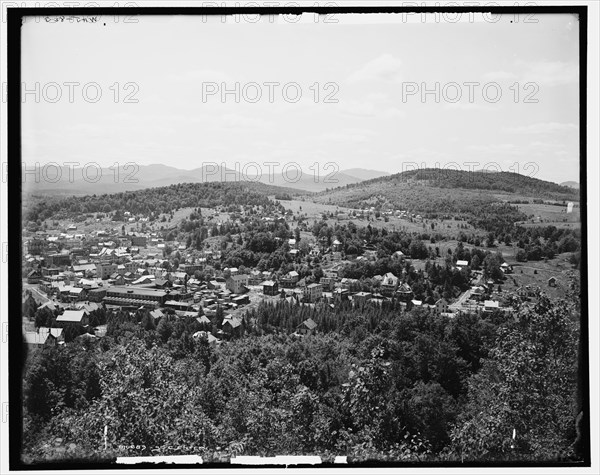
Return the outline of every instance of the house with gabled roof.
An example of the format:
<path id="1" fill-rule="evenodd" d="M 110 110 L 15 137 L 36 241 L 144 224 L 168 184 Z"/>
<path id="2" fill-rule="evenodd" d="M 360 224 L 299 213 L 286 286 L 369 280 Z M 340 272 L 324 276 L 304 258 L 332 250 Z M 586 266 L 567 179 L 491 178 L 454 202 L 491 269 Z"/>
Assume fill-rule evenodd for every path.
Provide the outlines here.
<path id="1" fill-rule="evenodd" d="M 399 282 L 399 278 L 389 271 L 388 273 L 384 274 L 381 283 L 381 287 L 382 291 L 385 295 L 389 296 L 395 291 L 398 286 Z"/>
<path id="2" fill-rule="evenodd" d="M 245 330 L 245 323 L 243 317 L 229 315 L 225 317 L 222 323 L 222 332 L 226 335 L 230 337 L 238 336 L 242 336 Z"/>
<path id="3" fill-rule="evenodd" d="M 413 294 L 411 287 L 406 283 L 401 283 L 396 290 L 396 295 L 398 299 L 404 302 L 408 302 L 412 298 Z"/>
<path id="4" fill-rule="evenodd" d="M 438 314 L 447 313 L 448 311 L 448 303 L 445 298 L 440 298 L 435 302 L 434 306 Z"/>
<path id="5" fill-rule="evenodd" d="M 58 344 L 62 344 L 64 341 L 63 328 L 57 328 L 39 327 L 37 331 L 25 332 L 24 335 L 25 342 L 29 347 L 54 346 Z"/>
<path id="6" fill-rule="evenodd" d="M 196 320 L 199 324 L 204 325 L 211 325 L 211 320 L 205 315 L 200 316 L 196 317 Z"/>
<path id="7" fill-rule="evenodd" d="M 62 315 L 59 315 L 56 319 L 57 324 L 66 325 L 78 324 L 83 326 L 87 326 L 89 319 L 89 315 L 87 311 L 83 310 L 65 310 Z"/>
<path id="8" fill-rule="evenodd" d="M 154 281 L 154 285 L 156 288 L 160 288 L 164 289 L 165 288 L 172 287 L 172 283 L 169 280 L 161 278 L 156 278 Z"/>
<path id="9" fill-rule="evenodd" d="M 165 316 L 163 312 L 159 309 L 155 309 L 149 312 L 149 313 L 152 318 L 156 321 L 164 317 Z"/>
<path id="10" fill-rule="evenodd" d="M 34 284 L 39 283 L 40 279 L 41 281 L 42 276 L 40 271 L 36 269 L 30 271 L 27 275 L 27 282 L 30 284 Z"/>
<path id="11" fill-rule="evenodd" d="M 305 320 L 297 327 L 297 332 L 300 334 L 305 335 L 312 334 L 316 331 L 317 325 L 311 318 L 309 318 Z"/>
<path id="12" fill-rule="evenodd" d="M 220 340 L 213 335 L 210 331 L 198 331 L 192 335 L 192 339 L 193 338 L 197 340 L 202 338 L 206 338 L 208 342 L 208 344 L 212 346 L 220 343 Z"/>

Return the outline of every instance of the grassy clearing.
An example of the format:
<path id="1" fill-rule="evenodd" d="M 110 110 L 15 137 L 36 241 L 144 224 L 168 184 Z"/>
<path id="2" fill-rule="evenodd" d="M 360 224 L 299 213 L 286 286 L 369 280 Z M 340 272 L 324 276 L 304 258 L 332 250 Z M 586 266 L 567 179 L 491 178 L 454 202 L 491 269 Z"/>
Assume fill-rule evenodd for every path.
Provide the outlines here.
<path id="1" fill-rule="evenodd" d="M 506 290 L 515 289 L 520 286 L 540 287 L 546 293 L 552 297 L 560 298 L 564 298 L 569 286 L 569 280 L 568 273 L 572 271 L 578 273 L 568 261 L 568 252 L 546 262 L 542 261 L 535 262 L 515 263 L 513 266 L 514 270 L 513 274 L 509 275 L 506 284 Z M 548 280 L 552 277 L 556 278 L 556 287 L 548 286 Z"/>
<path id="2" fill-rule="evenodd" d="M 529 203 L 531 204 L 521 204 L 517 205 L 520 211 L 528 215 L 530 219 L 537 223 L 557 222 L 560 223 L 580 223 L 580 207 L 575 207 L 572 213 L 566 213 L 566 206 L 556 206 L 552 205 Z"/>

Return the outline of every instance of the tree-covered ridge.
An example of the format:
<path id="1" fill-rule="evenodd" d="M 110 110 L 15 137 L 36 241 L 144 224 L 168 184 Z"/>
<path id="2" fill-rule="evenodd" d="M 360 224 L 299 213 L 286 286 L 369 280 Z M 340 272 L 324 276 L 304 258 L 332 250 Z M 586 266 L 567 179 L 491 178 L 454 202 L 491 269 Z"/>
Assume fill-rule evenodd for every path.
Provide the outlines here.
<path id="1" fill-rule="evenodd" d="M 493 172 L 469 171 L 433 168 L 410 170 L 400 173 L 364 181 L 357 184 L 350 184 L 346 188 L 359 188 L 366 185 L 409 183 L 419 183 L 438 188 L 496 191 L 500 192 L 515 193 L 523 195 L 575 201 L 579 201 L 579 192 L 569 187 L 512 172 Z"/>
<path id="2" fill-rule="evenodd" d="M 180 208 L 193 207 L 199 207 L 236 206 L 238 210 L 240 206 L 267 206 L 272 203 L 266 195 L 295 193 L 295 190 L 251 182 L 234 182 L 228 183 L 212 182 L 210 183 L 184 183 L 163 187 L 111 194 L 76 196 L 66 198 L 46 197 L 31 201 L 24 213 L 24 219 L 30 221 L 44 220 L 50 218 L 66 218 L 87 213 L 112 213 L 118 211 L 128 211 L 133 214 L 138 214 L 148 216 L 170 213 Z"/>
<path id="3" fill-rule="evenodd" d="M 426 219 L 452 219 L 464 221 L 477 228 L 497 233 L 511 230 L 515 222 L 527 220 L 528 216 L 510 203 L 521 203 L 544 198 L 564 203 L 565 207 L 568 201 L 579 201 L 580 196 L 578 191 L 567 187 L 513 173 L 488 173 L 433 169 L 421 169 L 379 178 L 329 190 L 313 195 L 311 199 L 318 202 L 356 208 L 373 208 L 377 211 L 390 210 L 403 210 L 420 215 Z M 511 194 L 516 195 L 513 200 Z"/>
<path id="4" fill-rule="evenodd" d="M 118 455 L 197 454 L 210 461 L 234 455 L 317 454 L 330 460 L 336 455 L 348 455 L 351 461 L 384 460 L 397 462 L 442 461 L 543 461 L 574 460 L 575 421 L 574 402 L 579 311 L 577 289 L 567 299 L 552 301 L 539 293 L 535 305 L 516 300 L 511 314 L 441 316 L 425 310 L 403 311 L 393 306 L 361 308 L 348 305 L 324 308 L 283 303 L 273 307 L 266 304 L 245 315 L 246 335 L 213 348 L 205 339 L 192 337 L 202 326 L 195 320 L 165 316 L 156 324 L 146 311 L 107 313 L 108 335 L 97 341 L 68 343 L 63 347 L 47 348 L 30 356 L 24 380 L 25 458 L 26 462 L 80 458 L 110 459 Z M 298 324 L 308 317 L 318 322 L 317 335 L 300 337 L 293 334 Z M 107 426 L 108 451 L 104 451 L 103 427 Z M 216 326 L 220 316 L 211 317 Z"/>

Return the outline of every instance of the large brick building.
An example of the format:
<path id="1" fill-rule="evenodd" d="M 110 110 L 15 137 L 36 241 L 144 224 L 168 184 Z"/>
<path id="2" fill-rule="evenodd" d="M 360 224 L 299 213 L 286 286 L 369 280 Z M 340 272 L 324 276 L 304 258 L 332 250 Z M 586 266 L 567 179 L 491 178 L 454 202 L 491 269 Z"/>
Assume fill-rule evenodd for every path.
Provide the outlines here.
<path id="1" fill-rule="evenodd" d="M 151 288 L 130 286 L 114 286 L 107 289 L 106 294 L 103 300 L 106 304 L 124 306 L 140 306 L 144 305 L 153 306 L 158 306 L 163 305 L 169 296 L 169 292 L 164 290 Z"/>

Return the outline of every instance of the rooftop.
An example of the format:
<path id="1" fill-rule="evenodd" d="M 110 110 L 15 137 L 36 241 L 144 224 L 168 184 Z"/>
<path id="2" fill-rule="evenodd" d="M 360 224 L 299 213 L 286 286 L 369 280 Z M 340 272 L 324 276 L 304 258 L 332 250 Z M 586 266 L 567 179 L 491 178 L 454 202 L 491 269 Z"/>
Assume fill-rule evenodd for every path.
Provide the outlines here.
<path id="1" fill-rule="evenodd" d="M 163 296 L 168 295 L 166 291 L 161 289 L 157 289 L 145 287 L 129 286 L 113 286 L 108 289 L 108 292 L 120 294 L 124 296 L 132 295 L 153 296 Z"/>
<path id="2" fill-rule="evenodd" d="M 64 313 L 56 318 L 56 322 L 81 322 L 84 317 L 87 313 L 85 310 L 65 310 Z"/>

